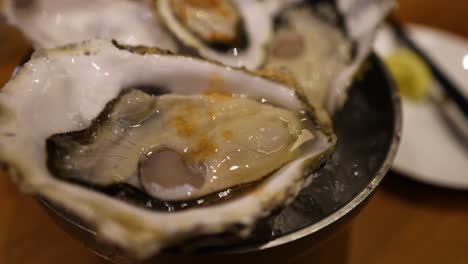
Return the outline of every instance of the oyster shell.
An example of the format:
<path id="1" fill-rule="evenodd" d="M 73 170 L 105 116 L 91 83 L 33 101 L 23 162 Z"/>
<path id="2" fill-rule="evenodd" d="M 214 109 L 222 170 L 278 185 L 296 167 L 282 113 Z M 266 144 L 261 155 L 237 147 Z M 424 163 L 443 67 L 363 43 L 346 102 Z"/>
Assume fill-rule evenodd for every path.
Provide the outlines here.
<path id="1" fill-rule="evenodd" d="M 79 45 L 35 52 L 32 58 L 6 86 L 0 93 L 0 160 L 12 169 L 12 176 L 22 189 L 30 193 L 40 195 L 65 208 L 95 226 L 100 236 L 142 258 L 149 256 L 160 249 L 199 236 L 232 231 L 246 236 L 258 219 L 266 216 L 274 209 L 290 202 L 304 186 L 310 182 L 310 176 L 330 154 L 336 140 L 328 128 L 305 123 L 301 119 L 313 119 L 313 110 L 297 97 L 294 90 L 282 84 L 259 77 L 252 73 L 227 67 L 193 58 L 176 56 L 152 49 L 122 45 L 116 42 L 93 41 Z M 126 184 L 147 193 L 163 199 L 186 199 L 187 188 L 174 192 L 174 183 L 160 183 L 161 177 L 168 176 L 154 169 L 169 161 L 182 170 L 175 173 L 186 175 L 179 180 L 190 185 L 195 190 L 201 190 L 197 197 L 223 189 L 226 195 L 234 185 L 250 184 L 248 188 L 240 191 L 236 196 L 209 204 L 175 212 L 159 212 L 133 204 L 102 192 L 98 185 L 113 183 Z M 229 152 L 229 147 L 243 151 L 244 147 L 255 151 L 253 158 L 259 157 L 257 170 L 264 170 L 251 177 L 245 174 L 250 170 L 239 170 L 240 175 L 226 178 L 227 184 L 216 184 L 205 190 L 206 175 L 206 170 L 200 169 L 198 161 L 213 161 Z M 176 144 L 189 146 L 198 138 L 171 137 L 177 134 L 177 124 L 171 129 L 172 114 L 191 115 L 179 112 L 191 109 L 202 127 L 191 130 L 182 125 L 181 135 L 202 133 L 220 145 L 219 156 L 210 148 L 209 155 L 184 156 L 184 149 Z M 136 163 L 130 155 L 128 165 L 120 167 L 118 162 L 97 164 L 80 153 L 99 146 L 94 154 L 118 159 L 121 153 L 134 154 L 141 159 Z M 118 138 L 122 129 L 135 135 L 128 140 L 106 142 L 104 135 Z M 57 155 L 63 163 L 54 168 L 53 150 L 67 150 L 66 155 Z M 232 166 L 245 165 L 244 158 L 232 156 Z M 209 106 L 217 110 L 215 118 L 203 118 L 201 114 L 209 114 Z M 146 190 L 154 182 L 158 183 L 158 188 Z M 118 170 L 118 177 L 108 177 Z M 270 151 L 265 157 L 260 150 Z M 140 179 L 132 177 L 136 170 Z M 226 129 L 235 132 L 225 134 Z M 175 185 L 185 187 L 179 181 Z M 218 181 L 224 180 L 220 173 Z"/>
<path id="2" fill-rule="evenodd" d="M 263 64 L 266 57 L 266 47 L 271 36 L 273 27 L 273 19 L 264 5 L 260 1 L 230 0 L 200 1 L 196 0 L 152 0 L 155 11 L 170 31 L 184 46 L 194 50 L 202 57 L 221 62 L 229 66 L 244 67 L 252 70 L 257 69 Z"/>
<path id="3" fill-rule="evenodd" d="M 2 13 L 7 17 L 8 22 L 17 27 L 31 40 L 36 48 L 50 48 L 97 38 L 103 38 L 116 39 L 123 43 L 135 45 L 142 45 L 155 46 L 177 52 L 177 46 L 173 39 L 153 17 L 151 11 L 143 0 L 65 0 L 58 1 L 54 0 L 5 0 L 0 3 Z"/>
<path id="4" fill-rule="evenodd" d="M 395 7 L 395 0 L 336 0 L 335 6 L 342 18 L 346 30 L 347 36 L 354 44 L 354 53 L 350 62 L 346 68 L 338 75 L 329 89 L 325 104 L 325 108 L 330 112 L 333 113 L 343 105 L 347 97 L 347 89 L 349 88 L 354 76 L 362 65 L 372 50 L 374 41 L 379 28 L 389 13 Z"/>

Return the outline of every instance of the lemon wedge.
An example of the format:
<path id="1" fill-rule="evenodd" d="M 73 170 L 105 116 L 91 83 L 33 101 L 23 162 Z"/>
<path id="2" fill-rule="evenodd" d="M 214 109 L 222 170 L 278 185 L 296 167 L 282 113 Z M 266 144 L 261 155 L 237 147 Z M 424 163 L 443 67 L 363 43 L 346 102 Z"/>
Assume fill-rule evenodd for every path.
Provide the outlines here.
<path id="1" fill-rule="evenodd" d="M 405 98 L 416 101 L 424 100 L 429 95 L 429 91 L 432 80 L 432 76 L 428 67 L 422 59 L 417 54 L 406 48 L 402 48 L 396 50 L 385 59 L 385 63 L 394 79 L 401 95 Z"/>

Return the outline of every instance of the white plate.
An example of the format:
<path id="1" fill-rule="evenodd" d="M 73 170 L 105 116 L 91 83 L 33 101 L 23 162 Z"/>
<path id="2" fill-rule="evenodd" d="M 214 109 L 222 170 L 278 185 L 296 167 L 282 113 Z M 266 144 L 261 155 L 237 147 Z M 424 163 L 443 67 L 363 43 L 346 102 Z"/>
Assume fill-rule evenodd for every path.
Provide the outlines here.
<path id="1" fill-rule="evenodd" d="M 449 127 L 445 124 L 436 107 L 431 102 L 413 103 L 403 99 L 403 128 L 401 144 L 394 164 L 393 169 L 408 177 L 430 184 L 451 188 L 468 190 L 468 149 L 457 141 Z M 468 41 L 452 34 L 423 26 L 411 25 L 409 29 L 410 34 L 414 41 L 425 50 L 444 71 L 458 86 L 468 98 Z M 384 29 L 379 33 L 376 43 L 376 50 L 378 54 L 384 56 L 392 51 L 396 46 L 395 40 L 388 29 Z"/>

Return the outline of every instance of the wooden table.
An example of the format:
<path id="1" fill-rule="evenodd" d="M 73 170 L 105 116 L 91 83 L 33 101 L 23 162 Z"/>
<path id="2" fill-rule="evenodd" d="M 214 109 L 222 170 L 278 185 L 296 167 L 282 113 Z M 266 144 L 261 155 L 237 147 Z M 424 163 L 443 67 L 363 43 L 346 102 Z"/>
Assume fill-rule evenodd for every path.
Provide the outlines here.
<path id="1" fill-rule="evenodd" d="M 365 209 L 351 223 L 343 232 L 314 248 L 297 255 L 294 259 L 294 263 L 337 263 L 341 264 L 392 263 L 468 263 L 468 193 L 446 190 L 428 186 L 408 180 L 390 172 L 383 183 Z M 20 193 L 9 179 L 4 175 L 0 175 L 0 264 L 10 264 L 29 263 L 40 264 L 79 263 L 102 264 L 107 263 L 86 250 L 81 244 L 73 240 L 57 227 L 40 207 L 31 198 Z M 397 14 L 404 20 L 426 24 L 452 31 L 468 38 L 468 0 L 402 0 Z M 28 46 L 18 33 L 8 30 L 14 46 L 9 47 L 7 52 L 0 50 L 0 86 L 6 81 L 13 68 Z M 273 255 L 267 262 L 276 263 Z"/>

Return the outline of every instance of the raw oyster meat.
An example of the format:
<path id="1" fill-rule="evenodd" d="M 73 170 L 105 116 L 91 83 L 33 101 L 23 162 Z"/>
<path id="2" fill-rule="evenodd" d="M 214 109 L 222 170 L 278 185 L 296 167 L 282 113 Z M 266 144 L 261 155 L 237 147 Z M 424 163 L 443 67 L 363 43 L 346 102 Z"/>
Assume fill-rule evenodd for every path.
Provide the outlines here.
<path id="1" fill-rule="evenodd" d="M 276 170 L 284 164 L 297 157 L 299 149 L 293 148 L 293 144 L 299 144 L 312 136 L 301 123 L 301 117 L 292 112 L 268 105 L 262 104 L 247 98 L 233 98 L 227 95 L 212 93 L 201 95 L 168 95 L 154 96 L 139 90 L 132 90 L 121 97 L 113 107 L 98 118 L 99 122 L 94 127 L 74 135 L 67 134 L 53 137 L 48 146 L 54 156 L 50 162 L 64 177 L 99 185 L 108 185 L 124 181 L 135 181 L 134 177 L 138 174 L 140 182 L 134 185 L 141 186 L 151 196 L 166 201 L 195 199 L 242 184 L 257 181 Z M 94 142 L 82 142 L 85 137 L 92 138 Z"/>
<path id="2" fill-rule="evenodd" d="M 41 196 L 63 207 L 94 226 L 101 237 L 142 258 L 148 257 L 161 249 L 199 236 L 232 232 L 239 235 L 247 235 L 258 220 L 290 202 L 311 180 L 311 176 L 329 156 L 335 144 L 335 138 L 331 129 L 315 118 L 313 108 L 297 96 L 294 88 L 247 71 L 231 68 L 194 58 L 172 55 L 154 48 L 134 47 L 108 41 L 93 41 L 82 44 L 35 52 L 32 58 L 0 92 L 0 162 L 9 166 L 12 177 L 24 191 Z M 110 189 L 131 189 L 133 193 L 146 197 L 151 203 L 182 204 L 177 210 L 163 210 L 137 202 L 132 197 L 112 195 Z"/>

